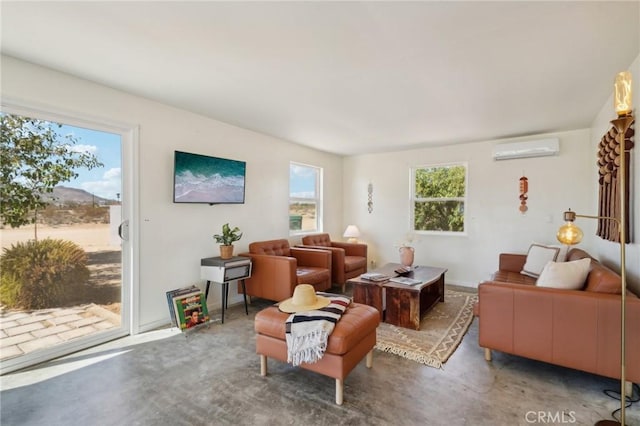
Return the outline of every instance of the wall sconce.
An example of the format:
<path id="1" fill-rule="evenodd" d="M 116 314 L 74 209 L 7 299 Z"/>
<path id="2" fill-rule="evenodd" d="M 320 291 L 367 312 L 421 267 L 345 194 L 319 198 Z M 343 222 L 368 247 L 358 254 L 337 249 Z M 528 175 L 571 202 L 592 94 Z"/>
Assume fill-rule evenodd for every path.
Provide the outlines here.
<path id="1" fill-rule="evenodd" d="M 360 236 L 360 232 L 356 225 L 348 225 L 343 235 L 343 237 L 348 238 L 347 242 L 352 243 L 356 243 L 358 242 L 357 238 Z"/>
<path id="2" fill-rule="evenodd" d="M 373 187 L 372 183 L 369 183 L 368 186 L 368 202 L 367 204 L 368 208 L 368 212 L 371 214 L 373 210 L 373 203 L 372 199 L 373 193 Z"/>

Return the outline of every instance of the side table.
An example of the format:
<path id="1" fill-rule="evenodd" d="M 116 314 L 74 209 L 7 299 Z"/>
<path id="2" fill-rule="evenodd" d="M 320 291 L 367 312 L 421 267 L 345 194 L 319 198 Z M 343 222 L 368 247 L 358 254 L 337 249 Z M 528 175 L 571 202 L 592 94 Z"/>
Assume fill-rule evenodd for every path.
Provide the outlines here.
<path id="1" fill-rule="evenodd" d="M 229 259 L 222 259 L 220 256 L 216 257 L 205 258 L 201 259 L 201 278 L 207 281 L 205 293 L 205 300 L 207 300 L 211 282 L 217 283 L 221 284 L 222 307 L 221 318 L 221 322 L 224 323 L 224 315 L 228 305 L 229 281 L 240 281 L 243 289 L 243 293 L 245 312 L 248 316 L 248 310 L 245 285 L 245 279 L 251 277 L 252 264 L 251 259 L 247 257 L 235 256 Z"/>

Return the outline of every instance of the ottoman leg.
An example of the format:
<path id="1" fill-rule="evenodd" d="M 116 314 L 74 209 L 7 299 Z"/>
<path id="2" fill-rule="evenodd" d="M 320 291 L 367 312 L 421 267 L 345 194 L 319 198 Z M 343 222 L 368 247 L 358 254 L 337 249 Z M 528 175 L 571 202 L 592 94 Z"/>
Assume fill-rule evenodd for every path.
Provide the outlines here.
<path id="1" fill-rule="evenodd" d="M 338 405 L 342 405 L 343 403 L 343 380 L 339 379 L 336 379 L 336 404 Z"/>
<path id="2" fill-rule="evenodd" d="M 262 376 L 266 376 L 267 374 L 267 357 L 264 355 L 260 354 L 260 375 Z"/>
<path id="3" fill-rule="evenodd" d="M 372 368 L 373 360 L 373 349 L 367 353 L 366 358 L 366 367 L 368 368 Z"/>

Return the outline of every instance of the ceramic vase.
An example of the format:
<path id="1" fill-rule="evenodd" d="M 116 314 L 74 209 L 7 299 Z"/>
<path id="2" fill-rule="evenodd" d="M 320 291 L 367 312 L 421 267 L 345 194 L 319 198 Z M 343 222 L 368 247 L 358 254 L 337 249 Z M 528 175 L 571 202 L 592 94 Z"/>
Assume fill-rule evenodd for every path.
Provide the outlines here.
<path id="1" fill-rule="evenodd" d="M 400 258 L 400 263 L 404 266 L 411 267 L 414 261 L 414 251 L 415 251 L 413 247 L 404 246 L 399 248 Z"/>

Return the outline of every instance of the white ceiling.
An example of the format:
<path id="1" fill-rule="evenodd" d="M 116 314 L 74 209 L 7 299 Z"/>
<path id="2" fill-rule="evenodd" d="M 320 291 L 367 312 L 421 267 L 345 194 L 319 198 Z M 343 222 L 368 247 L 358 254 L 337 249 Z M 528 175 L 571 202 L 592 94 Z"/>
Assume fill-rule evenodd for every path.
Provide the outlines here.
<path id="1" fill-rule="evenodd" d="M 1 2 L 2 53 L 249 129 L 322 150 L 345 155 L 503 138 L 588 127 L 612 92 L 614 74 L 629 67 L 640 51 L 640 1 L 614 2 L 535 2 L 210 2 Z"/>

